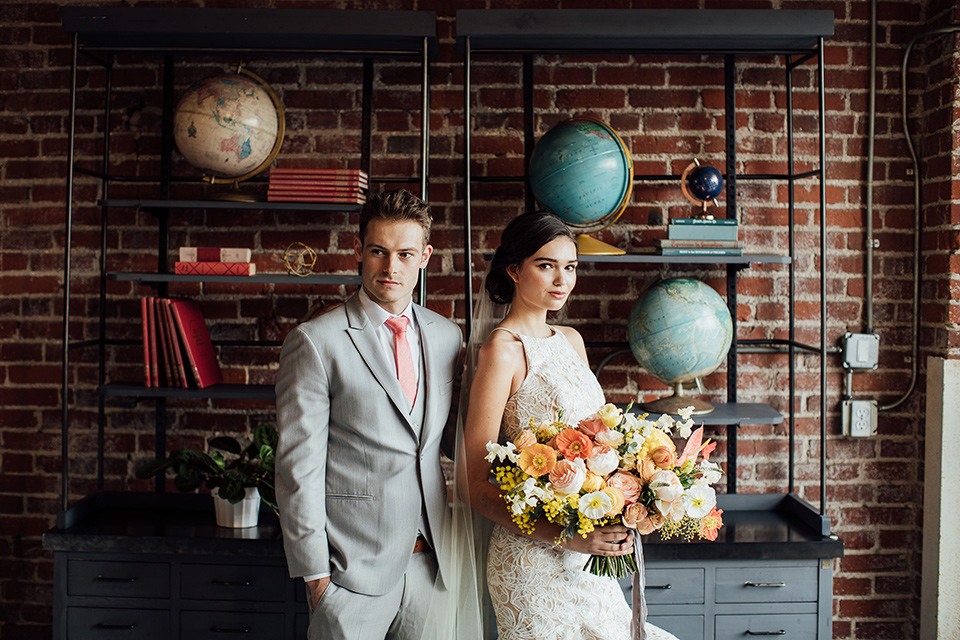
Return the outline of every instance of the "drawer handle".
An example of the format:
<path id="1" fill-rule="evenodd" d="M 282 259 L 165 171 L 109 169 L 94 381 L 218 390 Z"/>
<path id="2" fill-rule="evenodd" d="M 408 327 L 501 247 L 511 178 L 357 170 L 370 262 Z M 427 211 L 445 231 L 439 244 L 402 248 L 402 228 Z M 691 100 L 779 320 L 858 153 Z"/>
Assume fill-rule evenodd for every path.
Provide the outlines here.
<path id="1" fill-rule="evenodd" d="M 672 584 L 667 583 L 669 584 L 659 585 L 646 585 L 645 589 L 667 590 L 671 589 L 672 588 Z"/>
<path id="2" fill-rule="evenodd" d="M 774 583 L 756 583 L 748 581 L 744 583 L 744 587 L 767 588 L 777 588 L 786 587 L 786 582 Z"/>
<path id="3" fill-rule="evenodd" d="M 123 625 L 98 623 L 94 627 L 95 629 L 112 630 L 133 630 L 136 628 L 136 624 Z"/>
<path id="4" fill-rule="evenodd" d="M 786 630 L 781 629 L 777 631 L 771 631 L 755 632 L 750 630 L 746 631 L 746 635 L 751 636 L 781 636 L 786 635 Z"/>
<path id="5" fill-rule="evenodd" d="M 115 577 L 111 577 L 102 575 L 98 575 L 95 580 L 99 582 L 118 583 L 134 583 L 139 579 L 136 577 L 123 578 Z"/>
<path id="6" fill-rule="evenodd" d="M 231 581 L 217 580 L 215 579 L 210 582 L 215 586 L 236 587 L 247 587 L 252 585 L 252 580 L 235 581 Z"/>
<path id="7" fill-rule="evenodd" d="M 250 627 L 238 628 L 229 628 L 211 627 L 210 630 L 213 633 L 234 633 L 232 634 L 250 633 L 251 629 Z"/>

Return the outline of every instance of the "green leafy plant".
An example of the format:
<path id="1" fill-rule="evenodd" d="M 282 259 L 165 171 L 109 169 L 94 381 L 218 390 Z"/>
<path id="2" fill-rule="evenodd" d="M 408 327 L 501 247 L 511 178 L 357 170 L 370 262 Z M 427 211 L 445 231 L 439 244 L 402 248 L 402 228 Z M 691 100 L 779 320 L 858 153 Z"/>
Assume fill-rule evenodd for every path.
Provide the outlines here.
<path id="1" fill-rule="evenodd" d="M 179 491 L 190 492 L 205 484 L 211 490 L 217 489 L 220 496 L 234 504 L 244 498 L 246 487 L 256 487 L 263 501 L 277 511 L 274 483 L 275 469 L 275 454 L 278 438 L 275 426 L 264 423 L 254 429 L 252 442 L 244 448 L 234 437 L 224 436 L 212 438 L 208 441 L 209 453 L 190 448 L 172 450 L 166 458 L 148 461 L 137 467 L 136 478 L 145 479 L 165 473 L 168 468 L 175 472 L 174 485 Z"/>

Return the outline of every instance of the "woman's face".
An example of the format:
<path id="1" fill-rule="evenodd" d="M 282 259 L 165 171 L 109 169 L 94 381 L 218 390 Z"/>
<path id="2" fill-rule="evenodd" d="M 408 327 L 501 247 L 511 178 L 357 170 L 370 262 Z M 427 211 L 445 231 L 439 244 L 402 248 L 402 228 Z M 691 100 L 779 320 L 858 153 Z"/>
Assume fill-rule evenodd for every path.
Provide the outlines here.
<path id="1" fill-rule="evenodd" d="M 520 264 L 509 267 L 508 273 L 516 285 L 513 304 L 521 303 L 553 311 L 561 309 L 575 286 L 577 277 L 576 270 L 578 265 L 576 244 L 570 239 L 564 236 L 560 236 L 546 244 Z"/>

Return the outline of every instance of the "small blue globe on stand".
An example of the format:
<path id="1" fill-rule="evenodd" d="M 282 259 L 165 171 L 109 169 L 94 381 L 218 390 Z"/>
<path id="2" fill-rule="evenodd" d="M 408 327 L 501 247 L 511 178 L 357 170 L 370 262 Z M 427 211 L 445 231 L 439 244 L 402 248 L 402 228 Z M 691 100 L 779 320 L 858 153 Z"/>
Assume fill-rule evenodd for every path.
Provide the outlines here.
<path id="1" fill-rule="evenodd" d="M 701 208 L 701 216 L 713 218 L 707 215 L 707 207 L 711 204 L 716 204 L 716 199 L 722 192 L 724 183 L 722 173 L 716 168 L 700 164 L 698 160 L 694 160 L 684 171 L 681 177 L 681 189 L 686 198 Z"/>

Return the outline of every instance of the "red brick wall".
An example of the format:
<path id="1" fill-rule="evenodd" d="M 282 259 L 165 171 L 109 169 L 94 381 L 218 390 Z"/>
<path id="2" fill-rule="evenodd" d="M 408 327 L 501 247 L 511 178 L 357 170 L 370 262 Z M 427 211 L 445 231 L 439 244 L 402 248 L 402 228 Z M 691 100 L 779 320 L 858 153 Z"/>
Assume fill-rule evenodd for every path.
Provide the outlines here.
<path id="1" fill-rule="evenodd" d="M 56 4 L 26 1 L 5 9 L 0 41 L 0 526 L 0 637 L 25 638 L 49 634 L 52 565 L 39 540 L 59 508 L 62 273 L 70 52 Z M 916 638 L 922 482 L 923 376 L 908 402 L 881 415 L 879 437 L 854 441 L 839 436 L 840 360 L 829 357 L 827 511 L 846 546 L 846 557 L 835 562 L 835 638 Z M 678 173 L 693 158 L 723 168 L 722 61 L 706 58 L 623 56 L 566 58 L 536 57 L 538 132 L 580 110 L 600 112 L 628 142 L 640 173 Z M 837 33 L 826 45 L 829 246 L 829 345 L 846 331 L 863 331 L 866 113 L 870 3 L 864 0 L 808 1 L 565 2 L 536 3 L 546 8 L 798 8 L 834 10 Z M 904 391 L 909 374 L 913 211 L 910 166 L 900 124 L 900 63 L 905 43 L 919 31 L 960 19 L 950 0 L 879 2 L 875 192 L 875 328 L 881 337 L 881 369 L 855 378 L 855 394 L 888 403 Z M 960 190 L 952 176 L 960 135 L 950 129 L 958 116 L 956 40 L 921 41 L 911 61 L 911 125 L 924 160 L 922 355 L 957 356 L 958 289 L 951 274 L 957 248 Z M 430 307 L 462 319 L 462 64 L 454 52 L 454 3 L 364 2 L 363 7 L 435 10 L 440 16 L 441 57 L 432 70 L 431 197 L 437 220 L 430 283 Z M 287 133 L 280 164 L 298 161 L 355 166 L 359 134 L 359 64 L 273 60 L 244 61 L 282 93 L 287 110 Z M 171 244 L 253 245 L 260 271 L 280 270 L 279 252 L 297 239 L 321 251 L 318 269 L 350 271 L 353 216 L 251 215 L 202 212 L 173 214 Z M 292 325 L 345 294 L 340 287 L 207 286 L 170 289 L 201 301 L 215 337 L 277 339 Z M 523 166 L 519 63 L 510 57 L 478 57 L 474 64 L 474 175 L 519 174 Z M 122 59 L 113 75 L 113 172 L 157 173 L 160 73 L 154 59 Z M 782 62 L 759 57 L 740 64 L 737 127 L 743 172 L 784 170 Z M 721 270 L 622 270 L 598 266 L 583 267 L 580 289 L 559 320 L 576 325 L 588 340 L 623 340 L 626 317 L 638 293 L 656 276 L 689 273 L 722 287 Z M 417 72 L 407 64 L 377 65 L 373 175 L 413 174 L 419 101 Z M 71 338 L 77 340 L 97 336 L 99 218 L 97 181 L 78 177 L 75 192 Z M 71 502 L 96 487 L 97 352 L 90 348 L 71 351 Z M 112 400 L 106 404 L 106 489 L 145 489 L 149 486 L 131 479 L 134 463 L 154 450 L 152 405 Z M 273 415 L 268 402 L 170 402 L 169 446 L 200 445 L 211 433 L 242 432 Z M 742 338 L 785 337 L 786 268 L 754 267 L 742 274 L 738 315 Z M 675 183 L 637 184 L 632 206 L 602 237 L 633 250 L 664 236 L 664 219 L 690 210 Z M 818 194 L 801 187 L 797 212 L 799 337 L 810 344 L 819 340 Z M 786 490 L 786 426 L 742 427 L 738 481 L 743 492 Z M 798 356 L 797 478 L 801 495 L 815 503 L 819 498 L 818 357 Z M 755 250 L 783 253 L 786 242 L 784 188 L 741 182 L 739 202 L 745 240 Z M 156 222 L 148 213 L 111 212 L 108 270 L 155 269 Z M 474 251 L 495 247 L 501 225 L 523 208 L 519 185 L 484 184 L 473 187 Z M 752 354 L 741 357 L 740 401 L 765 401 L 786 413 L 787 363 L 783 355 Z M 78 162 L 95 168 L 102 123 L 103 71 L 83 60 L 78 99 Z M 814 70 L 810 64 L 796 74 L 798 168 L 816 162 Z M 134 340 L 139 336 L 137 297 L 151 291 L 122 283 L 109 283 L 106 313 L 109 336 Z M 220 358 L 231 382 L 272 382 L 277 352 L 269 348 L 224 348 Z M 601 378 L 613 399 L 659 396 L 664 387 L 641 372 L 629 355 L 613 359 Z M 107 350 L 108 380 L 136 380 L 139 354 L 136 344 Z M 232 63 L 220 59 L 177 64 L 177 87 Z M 721 370 L 706 381 L 710 397 L 723 398 L 726 377 Z M 462 8 L 511 8 L 515 2 L 456 3 Z M 113 188 L 110 195 L 155 194 L 150 187 Z M 308 6 L 356 8 L 358 3 L 326 2 Z M 176 164 L 177 175 L 196 175 L 188 165 Z M 264 0 L 258 6 L 301 6 Z M 184 3 L 228 7 L 230 2 Z"/>

